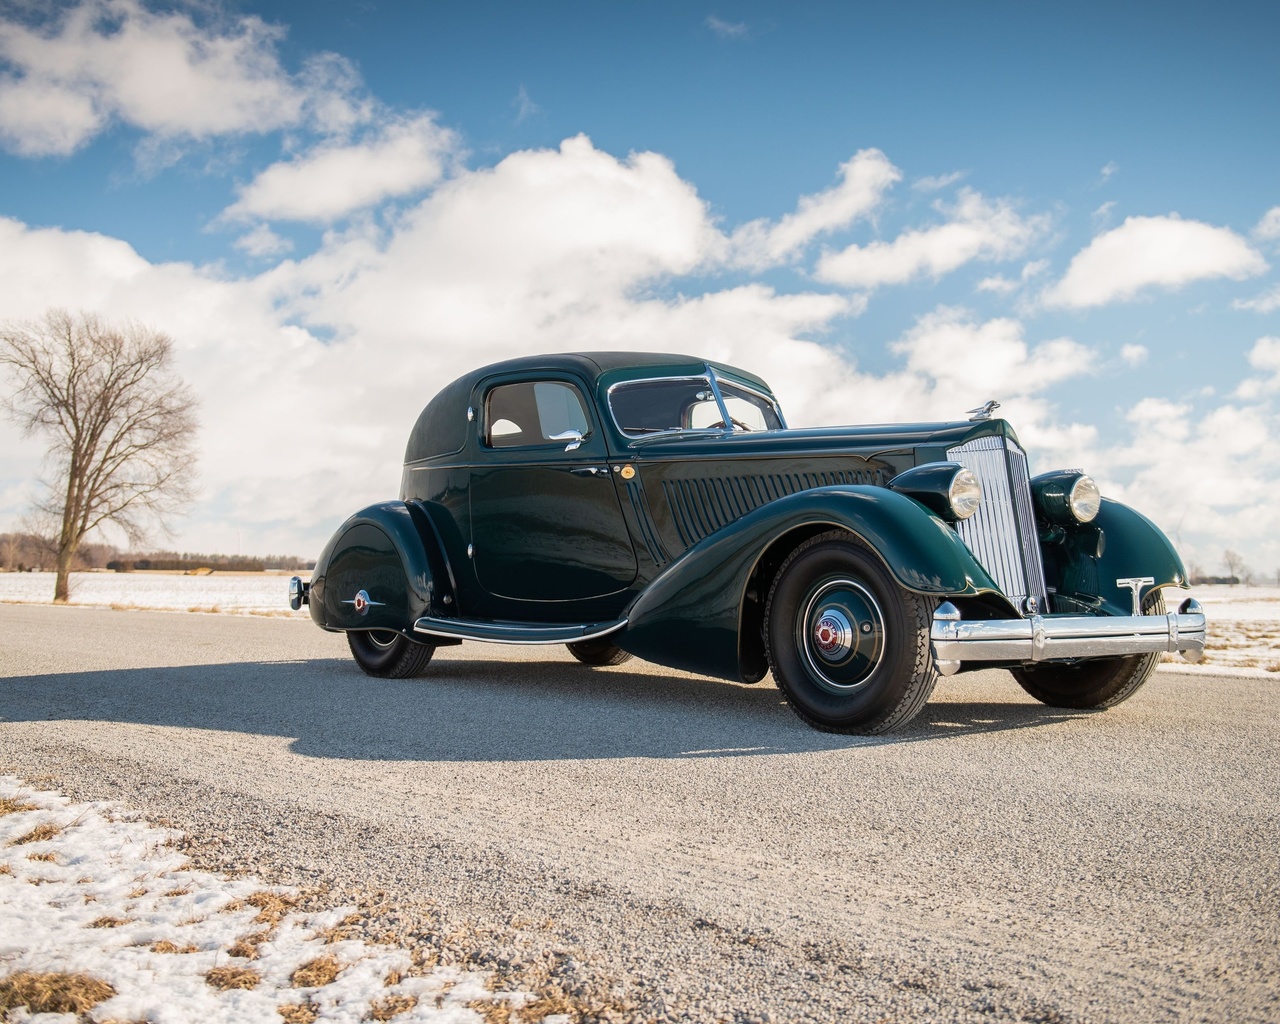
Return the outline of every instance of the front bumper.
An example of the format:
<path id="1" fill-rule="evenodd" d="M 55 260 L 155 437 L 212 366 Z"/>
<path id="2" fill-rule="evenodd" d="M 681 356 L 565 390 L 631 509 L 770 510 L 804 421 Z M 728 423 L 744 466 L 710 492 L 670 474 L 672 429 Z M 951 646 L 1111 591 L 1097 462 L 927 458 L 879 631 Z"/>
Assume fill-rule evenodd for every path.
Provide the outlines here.
<path id="1" fill-rule="evenodd" d="M 1207 623 L 1200 604 L 1189 597 L 1174 614 L 1138 616 L 1031 616 L 1021 619 L 963 621 L 955 605 L 944 601 L 935 611 L 931 631 L 932 652 L 940 674 L 950 675 L 959 670 L 961 663 L 974 661 L 1031 662 L 1054 659 L 1107 657 L 1158 652 L 1180 652 L 1187 661 L 1198 662 L 1203 655 Z"/>

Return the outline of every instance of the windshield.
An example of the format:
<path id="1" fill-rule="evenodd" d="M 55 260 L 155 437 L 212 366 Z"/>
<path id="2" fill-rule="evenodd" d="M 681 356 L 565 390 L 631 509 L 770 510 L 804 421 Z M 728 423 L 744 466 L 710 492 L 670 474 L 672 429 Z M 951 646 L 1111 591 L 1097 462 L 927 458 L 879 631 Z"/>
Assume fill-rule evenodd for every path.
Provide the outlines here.
<path id="1" fill-rule="evenodd" d="M 609 392 L 610 409 L 619 427 L 628 437 L 682 430 L 726 430 L 753 431 L 778 429 L 782 426 L 777 410 L 768 399 L 720 379 L 717 384 L 728 411 L 728 423 L 708 377 L 632 381 L 616 385 Z"/>

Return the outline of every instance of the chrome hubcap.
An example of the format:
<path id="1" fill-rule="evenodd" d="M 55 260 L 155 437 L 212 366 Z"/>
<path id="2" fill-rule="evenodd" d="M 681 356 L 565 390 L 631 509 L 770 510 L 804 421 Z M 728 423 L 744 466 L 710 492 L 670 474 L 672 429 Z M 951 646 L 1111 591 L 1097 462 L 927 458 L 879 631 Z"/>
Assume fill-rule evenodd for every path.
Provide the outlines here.
<path id="1" fill-rule="evenodd" d="M 885 628 L 881 609 L 869 590 L 855 580 L 841 578 L 823 582 L 811 592 L 798 623 L 797 639 L 810 669 L 822 688 L 843 692 L 862 686 L 872 678 L 884 658 Z"/>

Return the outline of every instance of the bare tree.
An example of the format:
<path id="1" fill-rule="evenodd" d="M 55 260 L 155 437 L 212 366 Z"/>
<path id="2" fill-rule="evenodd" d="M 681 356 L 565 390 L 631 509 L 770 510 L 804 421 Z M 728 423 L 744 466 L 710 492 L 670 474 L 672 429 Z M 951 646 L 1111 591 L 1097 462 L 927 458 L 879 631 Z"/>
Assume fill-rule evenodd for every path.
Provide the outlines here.
<path id="1" fill-rule="evenodd" d="M 172 369 L 173 343 L 168 336 L 138 323 L 110 324 L 91 314 L 49 310 L 41 321 L 0 325 L 0 365 L 8 365 L 16 379 L 16 390 L 4 400 L 5 409 L 26 435 L 47 437 L 51 475 L 47 497 L 37 506 L 36 515 L 46 517 L 56 542 L 55 604 L 68 600 L 68 572 L 84 537 L 98 526 L 115 524 L 133 541 L 140 541 L 150 524 L 166 528 L 166 518 L 189 505 L 194 472 L 195 397 Z"/>
<path id="2" fill-rule="evenodd" d="M 1227 570 L 1228 576 L 1231 577 L 1233 583 L 1240 578 L 1245 569 L 1245 562 L 1242 556 L 1228 548 L 1223 555 L 1223 562 Z"/>

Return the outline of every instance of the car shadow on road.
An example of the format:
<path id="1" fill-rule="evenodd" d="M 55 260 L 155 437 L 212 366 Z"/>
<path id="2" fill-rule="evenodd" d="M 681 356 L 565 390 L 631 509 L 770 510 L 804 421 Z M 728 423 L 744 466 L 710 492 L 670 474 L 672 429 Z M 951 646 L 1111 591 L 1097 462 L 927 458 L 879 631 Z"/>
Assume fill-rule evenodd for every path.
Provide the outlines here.
<path id="1" fill-rule="evenodd" d="M 642 757 L 659 758 L 729 757 L 842 749 L 898 743 L 945 742 L 972 734 L 1044 727 L 1086 714 L 1049 708 L 1023 698 L 1010 679 L 1009 701 L 956 701 L 955 684 L 904 730 L 882 737 L 831 735 L 813 730 L 797 720 L 771 682 L 751 686 L 667 674 L 659 668 L 638 663 L 601 671 L 560 661 L 493 661 L 450 657 L 442 650 L 424 677 L 405 681 L 366 678 L 348 659 L 321 659 L 298 662 L 255 662 L 18 676 L 0 679 L 0 721 L 103 721 L 238 732 L 290 738 L 294 751 L 305 756 L 364 760 L 513 761 Z"/>

